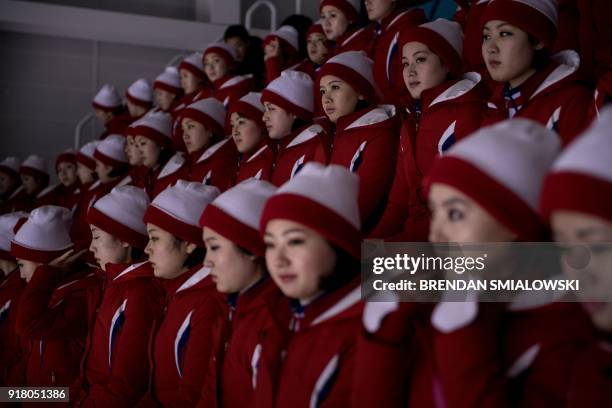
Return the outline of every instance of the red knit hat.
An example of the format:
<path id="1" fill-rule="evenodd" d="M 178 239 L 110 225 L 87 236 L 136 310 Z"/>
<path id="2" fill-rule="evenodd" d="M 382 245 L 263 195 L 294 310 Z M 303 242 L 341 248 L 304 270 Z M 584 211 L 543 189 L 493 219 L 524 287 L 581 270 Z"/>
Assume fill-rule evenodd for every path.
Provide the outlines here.
<path id="1" fill-rule="evenodd" d="M 95 170 L 95 166 L 96 166 L 94 157 L 95 151 L 100 141 L 92 141 L 82 146 L 76 156 L 76 162 L 81 164 L 85 166 L 91 170 Z"/>
<path id="2" fill-rule="evenodd" d="M 93 157 L 106 165 L 114 167 L 124 165 L 128 163 L 128 160 L 125 151 L 125 138 L 120 135 L 109 135 L 97 145 Z"/>
<path id="3" fill-rule="evenodd" d="M 130 129 L 130 134 L 134 136 L 142 136 L 157 143 L 158 145 L 163 147 L 171 145 L 172 118 L 170 114 L 163 112 L 152 112 L 147 114 L 140 119 Z"/>
<path id="4" fill-rule="evenodd" d="M 113 112 L 122 106 L 122 101 L 118 91 L 113 85 L 109 84 L 104 84 L 95 96 L 92 101 L 92 105 L 95 109 L 99 109 L 106 112 Z"/>
<path id="5" fill-rule="evenodd" d="M 11 243 L 11 253 L 15 258 L 20 259 L 43 263 L 47 263 L 61 255 L 73 246 L 69 236 L 69 231 L 72 220 L 71 212 L 66 208 L 55 206 L 42 206 L 32 211 L 27 220 L 16 233 Z"/>
<path id="6" fill-rule="evenodd" d="M 58 165 L 63 162 L 67 162 L 76 165 L 76 156 L 75 152 L 71 149 L 67 149 L 59 155 L 56 159 L 55 163 L 55 167 L 57 170 Z"/>
<path id="7" fill-rule="evenodd" d="M 356 259 L 360 259 L 360 249 L 361 239 L 358 200 L 359 181 L 358 177 L 343 166 L 335 165 L 324 166 L 315 162 L 308 162 L 295 177 L 283 184 L 267 202 L 261 217 L 260 228 L 260 233 L 263 237 L 268 222 L 275 219 L 282 219 L 292 221 L 305 226 L 317 232 L 330 242 L 339 246 Z"/>
<path id="8" fill-rule="evenodd" d="M 182 123 L 182 119 L 189 118 L 200 123 L 210 130 L 216 135 L 224 135 L 224 129 L 226 114 L 225 108 L 221 102 L 214 98 L 207 98 L 191 104 L 181 111 L 180 116 L 181 119 L 179 123 Z"/>
<path id="9" fill-rule="evenodd" d="M 31 155 L 24 160 L 21 165 L 19 169 L 19 173 L 25 175 L 29 175 L 36 178 L 40 178 L 44 180 L 48 183 L 49 179 L 49 174 L 46 161 L 42 157 L 35 155 Z"/>
<path id="10" fill-rule="evenodd" d="M 464 193 L 481 206 L 499 222 L 515 233 L 520 241 L 540 241 L 547 230 L 538 213 L 538 199 L 544 177 L 561 148 L 560 140 L 556 133 L 531 120 L 516 118 L 483 128 L 455 144 L 442 156 L 437 157 L 425 179 L 424 183 L 427 191 L 435 182 L 448 185 Z"/>
<path id="11" fill-rule="evenodd" d="M 558 5 L 556 0 L 491 0 L 487 6 L 481 18 L 481 30 L 488 21 L 495 20 L 499 20 L 507 22 L 530 34 L 550 48 L 554 45 L 557 33 L 558 15 Z"/>
<path id="12" fill-rule="evenodd" d="M 317 86 L 322 78 L 327 75 L 332 75 L 337 77 L 348 83 L 354 90 L 362 95 L 368 101 L 377 101 L 377 92 L 373 74 L 373 61 L 362 51 L 347 51 L 334 56 L 325 63 L 320 70 L 317 76 Z"/>
<path id="13" fill-rule="evenodd" d="M 269 83 L 262 93 L 261 100 L 262 103 L 268 102 L 276 105 L 302 119 L 309 122 L 312 119 L 314 107 L 313 88 L 313 82 L 309 75 L 302 72 L 291 70 L 284 70 L 280 76 Z"/>
<path id="14" fill-rule="evenodd" d="M 319 10 L 321 12 L 324 6 L 332 6 L 336 8 L 345 14 L 346 19 L 353 22 L 358 19 L 359 14 L 360 0 L 321 0 Z"/>
<path id="15" fill-rule="evenodd" d="M 203 248 L 202 232 L 198 222 L 205 207 L 219 195 L 219 191 L 216 187 L 205 185 L 201 183 L 178 180 L 176 184 L 163 190 L 148 207 L 144 216 L 144 222 L 153 224 L 159 227 L 182 240 L 191 242 Z"/>
<path id="16" fill-rule="evenodd" d="M 15 235 L 15 230 L 19 221 L 23 219 L 27 219 L 28 214 L 24 212 L 14 212 L 6 214 L 0 216 L 0 259 L 14 261 L 14 256 L 11 255 L 11 242 Z"/>
<path id="17" fill-rule="evenodd" d="M 200 219 L 200 225 L 211 229 L 243 248 L 254 254 L 262 256 L 265 254 L 265 246 L 259 234 L 259 224 L 265 203 L 274 193 L 277 188 L 268 182 L 254 179 L 248 179 L 221 194 L 210 204 L 206 207 Z"/>
<path id="18" fill-rule="evenodd" d="M 456 22 L 450 21 L 446 19 L 440 18 L 437 20 L 404 30 L 400 36 L 400 50 L 407 42 L 420 42 L 424 44 L 438 56 L 449 70 L 451 75 L 455 78 L 461 76 L 463 62 L 462 58 L 463 48 L 463 33 L 460 25 Z"/>
<path id="19" fill-rule="evenodd" d="M 262 130 L 266 130 L 265 122 L 264 124 L 263 119 L 264 107 L 261 101 L 261 93 L 251 92 L 238 100 L 231 103 L 227 116 L 229 119 L 233 113 L 237 112 L 242 116 L 254 121 Z"/>
<path id="20" fill-rule="evenodd" d="M 306 33 L 306 40 L 312 34 L 316 33 L 324 35 L 324 31 L 320 21 L 319 19 L 318 21 L 312 24 L 308 29 Z"/>
<path id="21" fill-rule="evenodd" d="M 147 195 L 143 189 L 132 186 L 120 186 L 114 188 L 110 193 L 97 200 L 89 209 L 87 213 L 87 222 L 99 228 L 120 240 L 140 249 L 144 249 L 148 241 L 146 226 L 143 221 L 144 214 L 149 204 L 149 200 Z"/>
<path id="22" fill-rule="evenodd" d="M 566 148 L 553 165 L 551 171 L 545 181 L 541 198 L 540 207 L 544 217 L 549 218 L 552 212 L 556 210 L 567 210 L 590 214 L 612 222 L 612 167 L 609 162 L 612 155 L 612 145 L 610 137 L 610 129 L 612 129 L 612 107 L 608 107 L 601 111 L 600 117 L 585 132 Z"/>
<path id="23" fill-rule="evenodd" d="M 12 157 L 7 157 L 0 162 L 0 171 L 5 173 L 14 177 L 18 177 L 19 173 L 20 163 L 18 158 L 10 156 Z"/>
<path id="24" fill-rule="evenodd" d="M 206 75 L 204 71 L 202 60 L 203 58 L 201 53 L 193 53 L 182 60 L 178 68 L 179 70 L 184 69 L 190 72 L 197 77 L 201 79 L 205 79 Z"/>
<path id="25" fill-rule="evenodd" d="M 165 68 L 164 72 L 157 76 L 154 82 L 153 87 L 155 89 L 161 89 L 173 94 L 178 94 L 181 90 L 178 68 L 170 66 Z"/>
<path id="26" fill-rule="evenodd" d="M 153 98 L 153 92 L 151 86 L 147 80 L 140 78 L 133 83 L 129 86 L 126 92 L 126 96 L 129 101 L 134 104 L 145 108 L 149 108 L 152 106 Z"/>
<path id="27" fill-rule="evenodd" d="M 203 54 L 202 59 L 203 65 L 205 57 L 209 54 L 214 53 L 224 60 L 228 69 L 231 70 L 235 68 L 237 60 L 236 55 L 234 48 L 223 42 L 219 42 L 211 44 L 207 47 Z"/>

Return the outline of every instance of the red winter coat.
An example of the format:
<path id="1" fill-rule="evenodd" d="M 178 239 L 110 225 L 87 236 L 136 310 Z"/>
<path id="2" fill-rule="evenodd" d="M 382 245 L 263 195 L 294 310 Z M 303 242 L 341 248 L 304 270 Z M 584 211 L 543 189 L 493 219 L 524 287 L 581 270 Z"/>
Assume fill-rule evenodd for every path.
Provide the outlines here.
<path id="1" fill-rule="evenodd" d="M 271 402 L 275 400 L 277 407 L 341 407 L 348 406 L 353 392 L 352 379 L 354 373 L 357 341 L 361 328 L 361 316 L 363 305 L 358 280 L 334 291 L 323 295 L 295 313 L 291 326 L 295 332 L 285 347 L 272 350 L 267 341 L 262 344 L 260 360 L 276 353 L 278 360 L 283 355 L 281 370 L 270 383 L 278 385 L 269 388 L 278 390 L 269 396 L 261 390 L 255 392 L 255 403 L 259 406 L 272 406 Z M 258 371 L 257 386 L 266 383 L 264 376 L 267 370 Z"/>
<path id="2" fill-rule="evenodd" d="M 25 281 L 21 279 L 19 270 L 17 267 L 0 281 L 0 382 L 1 386 L 19 386 L 25 384 L 25 373 L 26 361 L 25 356 L 26 348 L 23 339 L 16 333 L 16 324 L 19 301 L 22 293 L 25 287 Z"/>
<path id="3" fill-rule="evenodd" d="M 336 39 L 336 45 L 333 51 L 335 55 L 348 51 L 367 51 L 373 41 L 375 34 L 374 30 L 370 29 L 370 27 L 361 28 L 347 31 Z"/>
<path id="4" fill-rule="evenodd" d="M 277 142 L 276 160 L 273 169 L 271 181 L 274 185 L 279 186 L 295 176 L 304 164 L 315 159 L 315 155 L 322 144 L 324 144 L 325 135 L 323 129 L 320 125 L 314 124 L 295 131 L 284 137 Z"/>
<path id="5" fill-rule="evenodd" d="M 413 8 L 406 10 L 398 10 L 382 20 L 380 24 L 371 24 L 369 29 L 374 33 L 373 40 L 370 46 L 369 55 L 374 60 L 373 71 L 374 80 L 382 94 L 382 99 L 384 103 L 402 106 L 409 94 L 404 84 L 402 73 L 401 55 L 402 50 L 399 44 L 400 30 L 420 25 L 427 21 L 423 9 Z"/>
<path id="6" fill-rule="evenodd" d="M 274 152 L 270 146 L 266 143 L 262 143 L 264 144 L 251 155 L 243 155 L 238 164 L 238 173 L 234 184 L 237 184 L 247 179 L 252 178 L 268 181 L 270 180 L 275 159 Z"/>
<path id="7" fill-rule="evenodd" d="M 479 128 L 486 106 L 483 98 L 482 85 L 479 74 L 470 73 L 464 79 L 450 81 L 422 93 L 420 117 L 416 115 L 413 108 L 409 113 L 402 126 L 394 180 L 387 205 L 382 218 L 369 236 L 377 238 L 385 238 L 396 241 L 428 241 L 429 213 L 427 205 L 427 198 L 423 196 L 421 185 L 424 176 L 428 171 L 435 157 L 449 148 L 456 141 L 468 135 Z"/>
<path id="8" fill-rule="evenodd" d="M 164 283 L 168 295 L 167 312 L 156 334 L 153 346 L 152 379 L 152 395 L 165 407 L 193 407 L 199 399 L 204 382 L 208 380 L 206 376 L 206 369 L 209 365 L 213 349 L 213 336 L 220 319 L 228 314 L 225 299 L 217 291 L 214 283 L 209 276 L 209 268 L 198 266 L 177 278 Z"/>
<path id="9" fill-rule="evenodd" d="M 197 160 L 192 166 L 192 171 L 190 180 L 217 187 L 222 192 L 231 186 L 236 174 L 238 159 L 238 152 L 235 144 L 231 138 L 226 138 L 207 149 Z"/>
<path id="10" fill-rule="evenodd" d="M 181 152 L 177 152 L 161 167 L 158 170 L 151 174 L 151 181 L 152 187 L 151 192 L 149 195 L 150 199 L 152 200 L 160 193 L 168 187 L 174 184 L 178 180 L 184 177 L 184 171 L 180 171 L 184 168 L 186 161 L 186 153 Z"/>
<path id="11" fill-rule="evenodd" d="M 432 329 L 429 320 L 431 306 L 427 304 L 420 304 L 408 302 L 373 302 L 366 303 L 363 313 L 363 329 L 357 344 L 356 362 L 353 380 L 353 392 L 351 406 L 356 408 L 381 407 L 434 407 L 440 395 L 439 384 L 436 379 L 432 346 Z"/>
<path id="12" fill-rule="evenodd" d="M 523 102 L 522 107 L 515 116 L 532 119 L 557 132 L 561 138 L 563 145 L 567 145 L 576 136 L 583 131 L 588 124 L 588 107 L 592 100 L 592 93 L 580 83 L 577 71 L 580 65 L 580 59 L 574 51 L 565 51 L 554 56 L 554 61 L 547 67 L 540 70 L 519 86 Z M 487 115 L 483 125 L 487 125 L 510 118 L 508 107 L 503 95 L 505 84 L 499 84 L 489 104 Z"/>
<path id="13" fill-rule="evenodd" d="M 60 270 L 43 264 L 37 268 L 23 291 L 20 301 L 17 317 L 16 329 L 20 336 L 29 341 L 29 352 L 27 366 L 27 386 L 57 386 L 68 387 L 79 377 L 79 366 L 83 353 L 90 322 L 95 314 L 100 295 L 100 286 L 99 281 L 92 268 L 85 268 L 77 273 L 66 276 Z"/>
<path id="14" fill-rule="evenodd" d="M 241 98 L 241 97 L 254 90 L 255 85 L 253 76 L 251 73 L 243 76 L 238 75 L 232 76 L 227 76 L 214 82 L 212 94 L 211 96 L 223 103 L 226 108 L 233 102 Z"/>
<path id="15" fill-rule="evenodd" d="M 606 336 L 602 335 L 588 348 L 580 355 L 576 364 L 573 369 L 572 378 L 569 389 L 567 406 L 571 408 L 594 407 L 612 407 L 612 340 L 609 332 Z"/>
<path id="16" fill-rule="evenodd" d="M 336 133 L 333 139 L 331 153 L 328 163 L 341 165 L 359 176 L 359 207 L 362 223 L 362 229 L 367 230 L 373 226 L 380 217 L 386 203 L 389 191 L 392 185 L 399 129 L 399 120 L 394 107 L 390 105 L 382 105 L 377 107 L 371 107 L 342 117 L 337 121 Z M 319 153 L 316 160 L 324 163 Z"/>
<path id="17" fill-rule="evenodd" d="M 119 115 L 115 115 L 104 125 L 105 129 L 101 135 L 100 134 L 99 140 L 104 140 L 108 135 L 114 134 L 125 135 L 128 126 L 132 123 L 139 118 L 130 116 L 129 112 L 125 112 Z"/>
<path id="18" fill-rule="evenodd" d="M 432 314 L 432 322 L 436 328 L 433 342 L 439 379 L 443 388 L 447 406 L 458 407 L 504 407 L 509 406 L 555 407 L 564 406 L 573 366 L 579 354 L 593 338 L 593 331 L 588 318 L 580 306 L 574 303 L 554 303 L 528 308 L 523 305 L 492 303 L 483 304 L 450 302 L 438 304 Z"/>
<path id="19" fill-rule="evenodd" d="M 86 353 L 80 379 L 74 388 L 74 395 L 75 406 L 92 407 L 132 407 L 147 390 L 149 369 L 147 351 L 155 326 L 161 321 L 163 315 L 164 295 L 163 289 L 154 277 L 151 265 L 147 262 L 130 265 L 106 265 L 106 285 L 93 330 L 90 332 L 89 349 Z"/>

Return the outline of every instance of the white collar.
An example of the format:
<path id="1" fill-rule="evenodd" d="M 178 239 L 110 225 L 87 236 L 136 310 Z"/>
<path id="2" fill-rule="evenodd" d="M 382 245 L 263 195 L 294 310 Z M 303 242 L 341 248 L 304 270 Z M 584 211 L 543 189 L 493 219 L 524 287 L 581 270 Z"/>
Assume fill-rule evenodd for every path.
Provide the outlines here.
<path id="1" fill-rule="evenodd" d="M 310 325 L 313 326 L 320 323 L 330 319 L 334 317 L 358 303 L 361 299 L 361 288 L 362 287 L 358 286 L 346 295 L 330 308 L 328 309 L 322 314 L 315 319 Z"/>
<path id="2" fill-rule="evenodd" d="M 229 139 L 225 139 L 221 141 L 208 148 L 200 157 L 197 161 L 197 163 L 203 162 L 203 161 L 207 159 L 211 156 L 217 151 L 226 143 L 230 140 Z"/>
<path id="3" fill-rule="evenodd" d="M 379 106 L 369 111 L 357 119 L 344 129 L 347 130 L 359 127 L 371 125 L 385 121 L 392 117 L 396 114 L 396 108 L 392 105 L 379 105 Z"/>
<path id="4" fill-rule="evenodd" d="M 181 152 L 176 152 L 170 159 L 163 168 L 158 176 L 158 180 L 175 173 L 182 167 L 185 162 L 185 158 Z"/>
<path id="5" fill-rule="evenodd" d="M 431 107 L 436 104 L 458 98 L 463 95 L 472 90 L 481 80 L 481 75 L 475 72 L 469 72 L 464 74 L 463 79 L 462 79 L 448 88 L 434 99 L 428 106 Z"/>
<path id="6" fill-rule="evenodd" d="M 176 293 L 187 289 L 195 285 L 200 282 L 207 277 L 210 273 L 210 268 L 205 266 L 204 266 L 195 273 L 188 279 L 177 289 Z"/>
<path id="7" fill-rule="evenodd" d="M 306 142 L 318 135 L 323 129 L 319 124 L 315 124 L 310 126 L 298 134 L 286 147 L 287 148 L 293 147 Z"/>

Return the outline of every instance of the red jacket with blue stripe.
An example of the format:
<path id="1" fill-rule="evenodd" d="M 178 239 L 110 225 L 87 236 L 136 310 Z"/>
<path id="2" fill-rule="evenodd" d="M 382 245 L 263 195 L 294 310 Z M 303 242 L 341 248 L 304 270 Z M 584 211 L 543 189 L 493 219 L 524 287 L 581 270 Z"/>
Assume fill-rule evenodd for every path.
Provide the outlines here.
<path id="1" fill-rule="evenodd" d="M 27 386 L 69 386 L 79 377 L 79 366 L 83 353 L 90 322 L 96 311 L 96 307 L 100 298 L 100 283 L 92 267 L 80 268 L 78 272 L 66 275 L 58 269 L 43 264 L 37 268 L 22 293 L 18 310 L 16 328 L 20 336 L 28 340 L 29 346 L 27 361 Z"/>
<path id="2" fill-rule="evenodd" d="M 147 261 L 130 265 L 106 265 L 106 282 L 103 296 L 90 337 L 90 348 L 86 353 L 80 380 L 76 386 L 81 388 L 75 391 L 75 406 L 94 407 L 132 407 L 147 390 L 149 369 L 147 352 L 150 339 L 155 327 L 162 320 L 165 295 L 163 289 L 154 277 L 151 265 Z"/>

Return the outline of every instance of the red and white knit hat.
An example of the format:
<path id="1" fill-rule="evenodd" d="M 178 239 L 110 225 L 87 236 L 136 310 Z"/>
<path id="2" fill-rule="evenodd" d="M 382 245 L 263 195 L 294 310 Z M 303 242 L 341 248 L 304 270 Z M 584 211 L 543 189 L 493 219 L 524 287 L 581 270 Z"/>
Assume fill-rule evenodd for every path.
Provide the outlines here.
<path id="1" fill-rule="evenodd" d="M 219 195 L 219 191 L 216 187 L 205 185 L 201 183 L 178 180 L 176 184 L 163 190 L 148 207 L 144 217 L 144 222 L 154 224 L 178 238 L 203 247 L 202 233 L 199 223 L 200 217 L 206 206 Z"/>
<path id="2" fill-rule="evenodd" d="M 55 206 L 42 206 L 32 211 L 27 220 L 16 233 L 11 243 L 11 253 L 15 258 L 27 260 L 35 262 L 47 263 L 61 255 L 73 246 L 69 233 L 72 217 L 70 210 L 63 207 Z"/>
<path id="3" fill-rule="evenodd" d="M 6 214 L 0 216 L 0 259 L 14 261 L 14 256 L 11 255 L 11 241 L 15 235 L 15 230 L 20 220 L 28 218 L 28 214 L 24 212 L 14 212 Z"/>
<path id="4" fill-rule="evenodd" d="M 259 127 L 264 130 L 267 129 L 263 120 L 264 107 L 261 101 L 261 93 L 251 92 L 238 100 L 231 103 L 229 109 L 227 117 L 230 118 L 232 114 L 236 112 L 245 117 L 256 122 Z"/>
<path id="5" fill-rule="evenodd" d="M 155 89 L 161 89 L 173 94 L 177 94 L 181 91 L 179 73 L 177 67 L 170 66 L 165 68 L 164 72 L 157 76 L 154 82 L 153 87 Z"/>
<path id="6" fill-rule="evenodd" d="M 540 41 L 549 48 L 554 45 L 557 33 L 558 15 L 558 4 L 557 0 L 491 0 L 487 6 L 481 19 L 481 26 L 492 20 L 499 20 L 507 22 L 530 34 Z"/>
<path id="7" fill-rule="evenodd" d="M 157 143 L 158 145 L 163 147 L 171 145 L 172 123 L 172 118 L 170 114 L 163 112 L 152 112 L 147 114 L 140 119 L 130 129 L 130 134 L 135 136 L 137 135 L 142 136 Z"/>
<path id="8" fill-rule="evenodd" d="M 18 176 L 20 165 L 19 159 L 15 157 L 10 156 L 3 159 L 0 163 L 0 171 L 15 177 Z"/>
<path id="9" fill-rule="evenodd" d="M 180 112 L 181 121 L 186 118 L 189 118 L 200 123 L 210 130 L 216 135 L 223 135 L 226 115 L 226 110 L 223 104 L 215 98 L 207 98 L 191 104 Z"/>
<path id="10" fill-rule="evenodd" d="M 66 162 L 71 163 L 76 165 L 76 155 L 73 149 L 67 149 L 59 155 L 56 159 L 55 163 L 55 167 L 57 170 L 58 165 L 63 162 Z"/>
<path id="11" fill-rule="evenodd" d="M 106 112 L 112 112 L 116 110 L 122 106 L 122 102 L 121 97 L 114 85 L 108 84 L 104 84 L 95 96 L 92 102 L 92 106 L 96 109 L 99 109 Z"/>
<path id="12" fill-rule="evenodd" d="M 403 31 L 400 36 L 400 48 L 409 42 L 419 42 L 424 44 L 441 59 L 443 63 L 449 70 L 451 75 L 456 78 L 460 76 L 462 69 L 463 62 L 462 58 L 463 48 L 463 32 L 460 25 L 456 22 L 448 20 L 443 18 L 439 18 L 434 21 L 420 25 L 416 27 L 411 27 Z"/>
<path id="13" fill-rule="evenodd" d="M 539 241 L 547 230 L 538 213 L 538 201 L 543 180 L 561 147 L 560 140 L 556 133 L 529 119 L 516 118 L 483 128 L 457 143 L 444 154 L 436 159 L 425 179 L 426 190 L 434 183 L 446 184 L 464 193 L 481 206 L 498 221 L 516 234 L 521 241 Z"/>
<path id="14" fill-rule="evenodd" d="M 261 100 L 262 103 L 268 102 L 276 105 L 302 119 L 309 122 L 312 119 L 314 107 L 313 88 L 313 82 L 310 76 L 303 72 L 292 70 L 284 70 L 280 76 L 269 83 L 262 93 Z"/>
<path id="15" fill-rule="evenodd" d="M 43 179 L 49 180 L 49 174 L 46 161 L 42 157 L 35 155 L 31 155 L 24 160 L 21 164 L 19 169 L 19 173 L 25 175 L 29 175 L 33 177 L 39 177 Z"/>
<path id="16" fill-rule="evenodd" d="M 377 92 L 373 74 L 373 61 L 362 51 L 348 51 L 339 54 L 328 60 L 322 67 L 317 76 L 317 86 L 325 75 L 329 75 L 336 76 L 349 84 L 354 90 L 362 95 L 367 101 L 375 101 L 377 98 Z"/>
<path id="17" fill-rule="evenodd" d="M 217 43 L 210 44 L 205 50 L 202 56 L 203 62 L 205 57 L 209 54 L 214 53 L 218 55 L 223 59 L 229 70 L 234 69 L 236 64 L 237 60 L 236 54 L 234 48 L 224 42 L 215 42 Z"/>
<path id="18" fill-rule="evenodd" d="M 260 225 L 260 233 L 263 237 L 268 222 L 275 219 L 283 219 L 299 223 L 319 233 L 329 241 L 339 246 L 356 259 L 360 259 L 361 228 L 358 201 L 359 180 L 357 175 L 351 172 L 343 166 L 335 165 L 324 166 L 315 162 L 308 162 L 295 177 L 283 184 L 267 202 L 262 215 Z"/>
<path id="19" fill-rule="evenodd" d="M 312 34 L 318 33 L 319 34 L 325 35 L 324 32 L 323 28 L 321 24 L 321 20 L 318 20 L 312 24 L 308 29 L 306 33 L 306 40 Z"/>
<path id="20" fill-rule="evenodd" d="M 87 213 L 87 222 L 97 227 L 110 234 L 121 241 L 140 249 L 144 249 L 148 241 L 147 231 L 143 218 L 149 204 L 149 199 L 146 193 L 143 189 L 133 186 L 126 186 L 114 187 L 110 192 L 96 201 L 89 209 Z"/>
<path id="21" fill-rule="evenodd" d="M 264 46 L 274 39 L 279 39 L 279 46 L 283 48 L 283 50 L 297 56 L 299 49 L 299 35 L 297 30 L 293 26 L 285 25 L 274 31 L 270 33 L 264 38 L 263 45 Z"/>
<path id="22" fill-rule="evenodd" d="M 612 222 L 612 167 L 609 162 L 612 155 L 612 145 L 610 135 L 612 127 L 612 107 L 608 107 L 601 111 L 600 117 L 579 137 L 565 149 L 553 165 L 551 171 L 545 181 L 541 198 L 541 212 L 548 218 L 554 210 L 567 210 L 590 214 Z"/>
<path id="23" fill-rule="evenodd" d="M 357 20 L 359 15 L 360 7 L 360 0 L 321 0 L 319 10 L 321 13 L 323 6 L 332 6 L 336 8 L 344 13 L 346 18 L 349 22 L 353 22 Z"/>
<path id="24" fill-rule="evenodd" d="M 140 78 L 131 84 L 128 88 L 126 92 L 126 96 L 129 101 L 134 104 L 146 108 L 150 108 L 152 104 L 153 100 L 153 92 L 152 88 L 150 84 L 146 79 Z"/>
<path id="25" fill-rule="evenodd" d="M 109 135 L 97 145 L 93 157 L 106 165 L 114 167 L 123 165 L 129 163 L 125 151 L 125 138 L 120 135 Z"/>
<path id="26" fill-rule="evenodd" d="M 200 219 L 200 225 L 211 229 L 243 248 L 254 254 L 262 256 L 265 254 L 265 246 L 259 234 L 259 226 L 265 203 L 276 191 L 276 187 L 267 181 L 248 179 L 221 194 L 210 204 L 206 207 Z"/>
<path id="27" fill-rule="evenodd" d="M 202 53 L 193 53 L 188 56 L 182 60 L 178 68 L 179 70 L 184 69 L 190 72 L 197 77 L 201 79 L 205 79 L 206 75 L 204 71 L 202 59 L 203 59 Z"/>
<path id="28" fill-rule="evenodd" d="M 95 151 L 100 142 L 101 141 L 92 141 L 82 146 L 76 156 L 76 162 L 80 163 L 91 170 L 95 170 L 95 159 L 94 157 Z"/>

